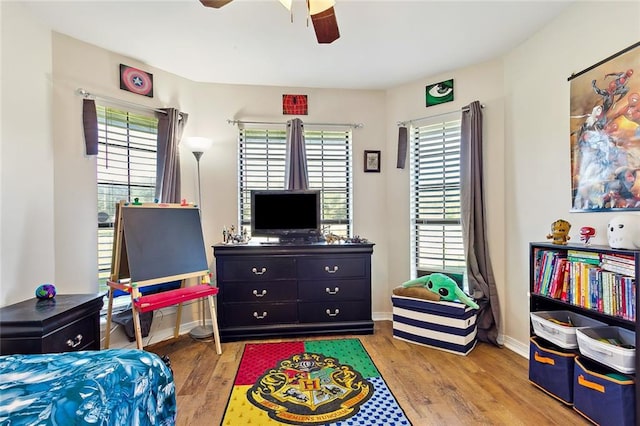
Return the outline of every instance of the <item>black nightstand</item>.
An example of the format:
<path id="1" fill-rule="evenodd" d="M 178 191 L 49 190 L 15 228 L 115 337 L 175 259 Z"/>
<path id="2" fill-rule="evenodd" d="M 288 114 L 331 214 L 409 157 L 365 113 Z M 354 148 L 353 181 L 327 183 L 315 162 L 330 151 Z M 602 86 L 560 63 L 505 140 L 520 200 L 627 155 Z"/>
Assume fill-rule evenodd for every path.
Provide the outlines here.
<path id="1" fill-rule="evenodd" d="M 60 294 L 53 299 L 41 300 L 35 298 L 0 308 L 0 354 L 35 354 L 78 351 L 83 350 L 100 350 L 100 311 L 103 305 L 103 295 L 95 294 L 86 294 L 68 295 Z"/>

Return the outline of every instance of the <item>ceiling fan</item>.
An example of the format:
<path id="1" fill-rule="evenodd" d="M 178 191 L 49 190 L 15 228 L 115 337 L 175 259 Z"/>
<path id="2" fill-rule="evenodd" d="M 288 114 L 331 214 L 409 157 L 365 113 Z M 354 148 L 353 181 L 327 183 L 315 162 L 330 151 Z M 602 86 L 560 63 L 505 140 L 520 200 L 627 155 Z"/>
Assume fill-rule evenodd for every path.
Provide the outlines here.
<path id="1" fill-rule="evenodd" d="M 312 20 L 318 43 L 325 44 L 331 43 L 340 37 L 339 31 L 334 8 L 335 0 L 306 0 L 308 10 Z M 205 7 L 220 8 L 234 0 L 199 0 Z M 292 0 L 278 0 L 291 12 Z"/>

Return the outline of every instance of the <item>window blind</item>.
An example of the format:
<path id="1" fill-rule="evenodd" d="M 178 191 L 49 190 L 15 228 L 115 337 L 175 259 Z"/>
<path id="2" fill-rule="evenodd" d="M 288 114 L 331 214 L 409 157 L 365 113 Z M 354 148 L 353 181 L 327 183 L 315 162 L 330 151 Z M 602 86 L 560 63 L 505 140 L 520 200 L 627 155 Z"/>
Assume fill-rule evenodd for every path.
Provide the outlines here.
<path id="1" fill-rule="evenodd" d="M 461 120 L 452 116 L 437 122 L 411 128 L 410 172 L 411 186 L 411 229 L 413 266 L 418 275 L 434 272 L 460 272 L 464 270 L 464 250 L 460 218 L 461 208 L 460 185 L 460 132 Z"/>
<path id="2" fill-rule="evenodd" d="M 350 130 L 312 130 L 305 128 L 305 139 L 310 189 L 320 189 L 322 193 L 321 208 L 322 218 L 321 222 L 325 231 L 348 237 L 352 232 L 352 147 Z M 284 189 L 286 149 L 286 129 L 266 129 L 242 128 L 239 132 L 239 223 L 249 231 L 251 210 L 251 190 Z"/>
<path id="3" fill-rule="evenodd" d="M 157 119 L 152 116 L 137 114 L 113 108 L 97 105 L 98 127 L 97 186 L 98 204 L 98 262 L 100 291 L 107 290 L 106 282 L 109 278 L 110 274 L 116 204 L 121 200 L 133 201 L 136 197 L 141 202 L 154 202 L 156 178 L 157 127 Z"/>

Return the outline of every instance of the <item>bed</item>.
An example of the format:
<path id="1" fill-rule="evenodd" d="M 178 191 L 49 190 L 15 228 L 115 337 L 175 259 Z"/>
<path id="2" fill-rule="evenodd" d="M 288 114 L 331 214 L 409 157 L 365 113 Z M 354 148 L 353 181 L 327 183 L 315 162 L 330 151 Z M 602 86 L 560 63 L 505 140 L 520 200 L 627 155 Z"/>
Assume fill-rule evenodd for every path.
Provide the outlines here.
<path id="1" fill-rule="evenodd" d="M 100 351 L 88 351 L 35 355 L 14 355 L 0 356 L 0 425 L 116 425 L 175 425 L 176 403 L 175 388 L 171 369 L 155 354 L 141 350 L 123 349 L 108 349 Z"/>

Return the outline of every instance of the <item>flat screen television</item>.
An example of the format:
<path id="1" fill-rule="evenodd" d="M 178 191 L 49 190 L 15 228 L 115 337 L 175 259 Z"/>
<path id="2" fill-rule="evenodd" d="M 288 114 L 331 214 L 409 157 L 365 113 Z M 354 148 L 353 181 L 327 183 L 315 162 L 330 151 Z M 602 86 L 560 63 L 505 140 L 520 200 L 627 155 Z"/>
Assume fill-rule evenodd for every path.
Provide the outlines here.
<path id="1" fill-rule="evenodd" d="M 321 215 L 320 211 L 321 195 L 320 190 L 253 190 L 251 194 L 251 236 L 279 237 L 281 241 L 315 241 L 321 234 Z"/>

